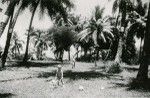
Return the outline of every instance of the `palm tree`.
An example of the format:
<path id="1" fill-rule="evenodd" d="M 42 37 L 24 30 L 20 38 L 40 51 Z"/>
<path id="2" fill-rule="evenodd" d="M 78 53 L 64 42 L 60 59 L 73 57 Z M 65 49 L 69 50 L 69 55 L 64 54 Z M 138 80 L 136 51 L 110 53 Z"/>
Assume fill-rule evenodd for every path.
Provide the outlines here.
<path id="1" fill-rule="evenodd" d="M 115 62 L 118 63 L 119 63 L 123 60 L 121 59 L 122 53 L 124 42 L 124 37 L 128 34 L 124 34 L 126 33 L 127 22 L 126 19 L 127 13 L 132 11 L 133 9 L 133 5 L 131 1 L 129 0 L 115 0 L 113 6 L 113 12 L 114 14 L 117 10 L 118 9 L 119 10 L 116 22 L 116 28 L 118 25 L 118 23 L 120 15 L 121 15 L 121 26 L 120 30 L 121 28 L 120 36 L 119 40 L 117 53 L 115 58 Z"/>
<path id="2" fill-rule="evenodd" d="M 95 7 L 94 16 L 93 15 L 89 22 L 89 24 L 86 29 L 79 33 L 78 35 L 78 39 L 81 41 L 87 40 L 87 41 L 91 39 L 93 40 L 95 48 L 95 52 L 96 52 L 98 58 L 99 52 L 99 47 L 102 47 L 100 46 L 101 44 L 99 43 L 104 43 L 108 42 L 114 38 L 114 34 L 112 33 L 112 29 L 113 27 L 111 25 L 108 17 L 104 17 L 103 19 L 103 15 L 104 9 L 103 7 L 102 9 L 98 6 Z"/>
<path id="3" fill-rule="evenodd" d="M 47 38 L 45 37 L 47 36 L 44 31 L 38 30 L 34 31 L 33 31 L 30 36 L 31 36 L 32 41 L 33 39 L 34 45 L 37 49 L 37 57 L 39 61 L 40 59 L 41 61 L 42 57 L 43 50 L 47 50 L 49 45 L 48 42 Z"/>
<path id="4" fill-rule="evenodd" d="M 131 59 L 131 55 L 134 56 L 136 56 L 132 54 L 135 52 L 136 51 L 133 49 L 134 46 L 133 42 L 134 36 L 138 36 L 136 37 L 141 39 L 140 48 L 140 50 L 138 56 L 138 62 L 136 63 L 140 63 L 142 55 L 142 53 L 143 49 L 142 51 L 143 44 L 142 44 L 144 39 L 144 35 L 146 27 L 146 23 L 147 9 L 147 5 L 148 5 L 147 3 L 143 4 L 144 3 L 140 0 L 136 0 L 138 1 L 136 5 L 135 6 L 134 11 L 129 14 L 129 16 L 128 20 L 130 21 L 131 25 L 129 26 L 128 33 L 126 40 L 126 47 L 124 53 L 129 53 L 123 57 L 127 58 L 125 59 L 127 60 L 129 59 L 129 55 Z M 133 52 L 132 50 L 134 50 Z"/>
<path id="5" fill-rule="evenodd" d="M 149 47 L 150 39 L 150 27 L 149 29 L 150 25 L 150 2 L 149 2 L 148 17 L 147 16 L 146 29 L 144 41 L 143 52 L 142 58 L 139 69 L 137 76 L 137 79 L 140 80 L 144 80 L 148 79 L 148 69 L 150 54 L 149 56 L 150 52 L 150 45 Z"/>
<path id="6" fill-rule="evenodd" d="M 26 2 L 26 5 L 30 5 L 30 6 L 32 13 L 32 14 L 29 27 L 27 39 L 26 49 L 24 57 L 23 62 L 27 62 L 28 58 L 28 51 L 29 45 L 30 35 L 29 37 L 31 30 L 32 24 L 35 13 L 38 6 L 39 4 L 40 8 L 41 15 L 44 14 L 46 8 L 46 11 L 47 9 L 49 16 L 52 18 L 53 17 L 58 13 L 60 13 L 66 22 L 67 20 L 66 15 L 67 17 L 66 11 L 66 7 L 70 7 L 69 8 L 73 6 L 72 2 L 69 1 L 71 0 L 56 0 L 58 1 L 54 0 L 56 1 L 52 0 L 26 0 L 23 2 Z"/>
<path id="7" fill-rule="evenodd" d="M 12 38 L 11 44 L 11 48 L 10 49 L 13 54 L 14 54 L 15 58 L 17 57 L 17 54 L 20 54 L 20 50 L 24 49 L 23 48 L 23 45 L 21 44 L 25 43 L 23 41 L 19 39 L 18 34 L 17 36 L 16 32 L 14 32 Z"/>

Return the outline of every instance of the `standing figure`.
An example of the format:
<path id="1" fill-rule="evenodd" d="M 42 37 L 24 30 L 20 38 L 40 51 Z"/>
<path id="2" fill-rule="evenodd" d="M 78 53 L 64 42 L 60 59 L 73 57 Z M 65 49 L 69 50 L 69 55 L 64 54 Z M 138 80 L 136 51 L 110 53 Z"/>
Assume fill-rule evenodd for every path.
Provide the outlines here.
<path id="1" fill-rule="evenodd" d="M 76 62 L 74 57 L 73 57 L 72 61 L 71 65 L 72 63 L 72 69 L 75 68 L 75 62 Z"/>
<path id="2" fill-rule="evenodd" d="M 57 83 L 59 86 L 61 82 L 62 86 L 64 84 L 63 81 L 63 72 L 62 67 L 63 66 L 59 65 L 58 64 L 56 74 Z"/>

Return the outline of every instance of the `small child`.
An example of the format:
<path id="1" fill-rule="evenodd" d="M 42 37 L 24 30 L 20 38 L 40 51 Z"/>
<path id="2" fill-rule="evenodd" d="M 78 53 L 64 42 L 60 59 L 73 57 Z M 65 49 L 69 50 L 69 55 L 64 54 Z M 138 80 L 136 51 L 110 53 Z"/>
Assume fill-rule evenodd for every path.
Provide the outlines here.
<path id="1" fill-rule="evenodd" d="M 76 63 L 75 58 L 73 58 L 72 61 L 71 65 L 72 63 L 72 69 L 75 68 L 75 61 Z"/>
<path id="2" fill-rule="evenodd" d="M 63 66 L 59 65 L 56 67 L 58 68 L 56 72 L 57 85 L 58 84 L 59 86 L 61 82 L 63 86 L 64 83 L 63 82 L 63 72 L 62 67 Z"/>

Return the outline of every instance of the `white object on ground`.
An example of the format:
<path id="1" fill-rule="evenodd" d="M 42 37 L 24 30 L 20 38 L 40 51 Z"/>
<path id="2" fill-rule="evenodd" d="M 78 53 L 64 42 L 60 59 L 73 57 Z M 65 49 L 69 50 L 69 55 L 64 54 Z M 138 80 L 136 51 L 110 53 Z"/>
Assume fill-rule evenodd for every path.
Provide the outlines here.
<path id="1" fill-rule="evenodd" d="M 57 84 L 57 80 L 53 79 L 51 82 L 53 86 L 56 86 Z"/>
<path id="2" fill-rule="evenodd" d="M 80 85 L 79 87 L 79 91 L 83 91 L 84 89 L 84 87 Z"/>
<path id="3" fill-rule="evenodd" d="M 101 90 L 105 89 L 102 85 Z"/>

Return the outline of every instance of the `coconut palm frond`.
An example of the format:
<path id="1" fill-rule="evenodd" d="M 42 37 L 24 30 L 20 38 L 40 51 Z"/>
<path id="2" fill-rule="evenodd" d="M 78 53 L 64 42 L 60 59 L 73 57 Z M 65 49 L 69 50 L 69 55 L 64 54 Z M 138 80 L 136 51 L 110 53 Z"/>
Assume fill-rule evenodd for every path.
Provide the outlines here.
<path id="1" fill-rule="evenodd" d="M 101 33 L 100 36 L 101 37 L 103 42 L 106 43 L 107 42 L 105 37 L 103 33 Z"/>
<path id="2" fill-rule="evenodd" d="M 78 40 L 82 41 L 84 39 L 91 33 L 89 29 L 86 29 L 82 31 L 78 34 L 77 35 Z"/>

